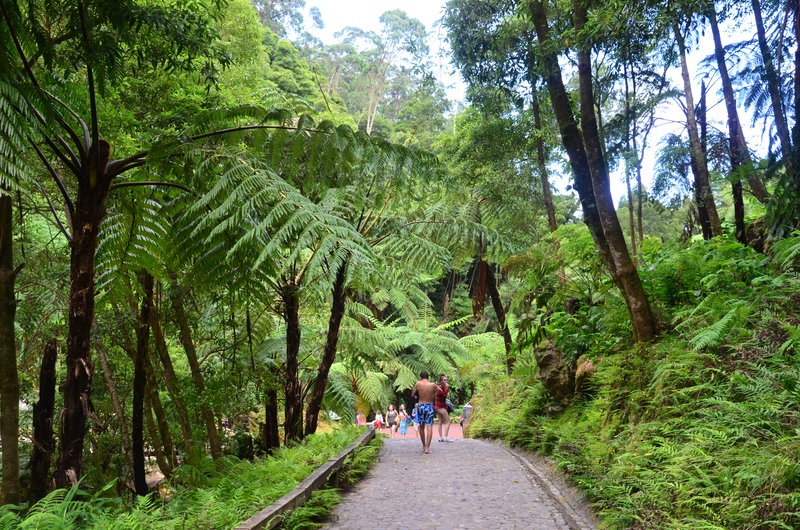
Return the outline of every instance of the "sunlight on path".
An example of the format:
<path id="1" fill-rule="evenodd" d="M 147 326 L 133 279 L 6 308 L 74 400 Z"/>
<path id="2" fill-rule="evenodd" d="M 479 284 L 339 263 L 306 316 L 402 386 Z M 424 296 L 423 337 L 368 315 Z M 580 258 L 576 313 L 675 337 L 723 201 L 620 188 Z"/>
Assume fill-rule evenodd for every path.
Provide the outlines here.
<path id="1" fill-rule="evenodd" d="M 331 518 L 329 529 L 370 530 L 375 528 L 410 529 L 424 528 L 429 529 L 493 529 L 566 530 L 570 528 L 554 502 L 531 478 L 528 473 L 513 456 L 501 447 L 478 440 L 459 439 L 451 443 L 432 442 L 431 455 L 423 455 L 419 439 L 387 439 L 376 463 L 367 477 L 345 496 Z"/>

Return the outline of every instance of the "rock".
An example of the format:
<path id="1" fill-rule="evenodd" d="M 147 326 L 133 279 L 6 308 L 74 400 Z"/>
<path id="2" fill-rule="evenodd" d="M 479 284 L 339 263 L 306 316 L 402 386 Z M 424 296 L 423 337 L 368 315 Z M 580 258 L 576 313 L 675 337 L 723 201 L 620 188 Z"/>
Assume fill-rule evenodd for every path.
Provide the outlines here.
<path id="1" fill-rule="evenodd" d="M 597 372 L 597 368 L 591 359 L 587 355 L 583 355 L 577 359 L 577 366 L 575 376 L 575 392 L 580 393 L 586 391 L 588 380 Z"/>
<path id="2" fill-rule="evenodd" d="M 539 377 L 545 387 L 555 400 L 561 404 L 568 403 L 573 394 L 575 386 L 574 374 L 570 366 L 565 362 L 563 354 L 553 343 L 545 339 L 534 350 L 534 354 L 536 358 L 539 369 Z"/>

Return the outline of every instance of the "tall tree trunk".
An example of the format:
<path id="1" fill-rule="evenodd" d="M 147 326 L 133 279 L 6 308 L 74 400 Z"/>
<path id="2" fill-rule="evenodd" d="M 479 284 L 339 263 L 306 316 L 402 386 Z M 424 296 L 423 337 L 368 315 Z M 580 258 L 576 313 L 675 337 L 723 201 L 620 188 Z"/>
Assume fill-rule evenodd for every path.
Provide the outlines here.
<path id="1" fill-rule="evenodd" d="M 173 287 L 172 306 L 180 332 L 180 340 L 186 354 L 197 393 L 201 403 L 201 411 L 213 459 L 219 458 L 222 454 L 219 436 L 213 411 L 205 400 L 204 393 L 204 380 L 197 357 L 196 351 L 184 307 L 184 294 L 182 288 L 176 283 Z"/>
<path id="2" fill-rule="evenodd" d="M 768 203 L 769 195 L 763 183 L 754 168 L 740 123 L 732 84 L 729 74 L 725 57 L 725 51 L 722 43 L 715 10 L 713 3 L 709 7 L 708 14 L 715 46 L 715 56 L 720 76 L 728 119 L 729 141 L 731 153 L 732 173 L 737 173 L 740 168 L 744 167 L 751 190 L 756 199 L 763 204 Z M 744 237 L 744 216 L 742 211 L 741 228 L 737 217 L 737 240 L 740 234 Z M 741 195 L 741 184 L 738 176 L 734 175 L 735 182 L 731 184 L 739 189 L 739 195 Z M 739 205 L 735 207 L 743 209 L 743 203 Z M 735 202 L 737 193 L 734 188 L 734 198 Z M 746 244 L 746 239 L 739 241 Z"/>
<path id="3" fill-rule="evenodd" d="M 106 354 L 98 340 L 95 345 L 106 385 L 112 400 L 112 407 L 118 423 L 119 432 L 131 474 L 134 468 L 132 453 L 125 415 L 110 366 Z"/>
<path id="4" fill-rule="evenodd" d="M 270 453 L 280 447 L 279 419 L 278 418 L 278 376 L 273 368 L 266 383 L 265 396 L 265 420 L 262 443 L 266 452 Z"/>
<path id="5" fill-rule="evenodd" d="M 132 434 L 133 473 L 135 492 L 140 496 L 145 496 L 148 492 L 146 477 L 144 446 L 144 403 L 147 380 L 147 366 L 150 332 L 150 315 L 153 299 L 153 278 L 149 273 L 144 272 L 140 274 L 140 281 L 144 292 L 136 332 L 137 343 L 134 365 L 133 401 L 132 414 Z"/>
<path id="6" fill-rule="evenodd" d="M 535 139 L 537 163 L 541 182 L 543 199 L 548 219 L 548 226 L 551 233 L 554 233 L 558 228 L 551 188 L 547 170 L 547 160 L 543 135 L 544 134 L 541 113 L 541 109 L 535 87 L 532 87 L 532 102 L 531 106 L 534 119 L 534 125 L 537 135 Z M 566 282 L 566 276 L 562 260 L 559 258 L 559 268 L 558 272 L 559 280 L 563 286 Z M 560 243 L 554 236 L 553 241 L 554 250 L 557 256 L 560 256 Z M 533 73 L 530 78 L 534 79 Z"/>
<path id="7" fill-rule="evenodd" d="M 543 51 L 541 59 L 545 72 L 545 78 L 553 109 L 558 123 L 563 145 L 567 153 L 574 176 L 574 188 L 578 193 L 583 213 L 583 217 L 604 264 L 616 283 L 616 271 L 609 247 L 604 234 L 591 181 L 591 176 L 581 133 L 574 118 L 570 101 L 564 85 L 561 70 L 555 50 L 550 49 L 549 28 L 544 6 L 541 0 L 532 0 L 530 4 L 532 16 L 538 38 Z"/>
<path id="8" fill-rule="evenodd" d="M 755 19 L 759 46 L 764 64 L 766 81 L 779 138 L 785 163 L 791 162 L 792 144 L 783 101 L 778 74 L 776 70 L 766 36 L 760 0 L 751 0 Z"/>
<path id="9" fill-rule="evenodd" d="M 145 367 L 147 380 L 145 397 L 149 402 L 149 407 L 152 411 L 155 418 L 158 437 L 151 437 L 157 446 L 156 440 L 161 439 L 160 447 L 163 447 L 164 460 L 166 461 L 166 470 L 159 464 L 163 473 L 168 476 L 176 465 L 175 450 L 174 444 L 165 412 L 158 391 L 158 379 L 153 365 L 148 357 L 145 358 Z"/>
<path id="10" fill-rule="evenodd" d="M 86 423 L 90 410 L 91 381 L 93 370 L 90 345 L 95 309 L 95 280 L 94 259 L 97 246 L 99 225 L 106 214 L 105 206 L 112 180 L 107 175 L 110 147 L 106 141 L 101 140 L 89 148 L 87 164 L 78 180 L 78 188 L 71 228 L 70 293 L 68 312 L 68 336 L 66 360 L 66 378 L 63 388 L 64 405 L 60 425 L 60 451 L 54 478 L 57 486 L 62 487 L 76 483 L 82 472 L 84 441 L 86 430 Z"/>
<path id="11" fill-rule="evenodd" d="M 492 267 L 486 261 L 481 261 L 480 267 L 486 267 L 487 286 L 487 290 L 494 310 L 500 326 L 501 333 L 503 337 L 506 356 L 506 365 L 507 373 L 511 374 L 516 360 L 512 353 L 512 349 L 513 343 L 508 324 L 505 310 L 499 293 L 496 276 Z"/>
<path id="12" fill-rule="evenodd" d="M 2 446 L 2 484 L 0 488 L 0 499 L 2 503 L 17 504 L 20 500 L 19 463 L 19 405 L 20 389 L 17 367 L 15 321 L 16 307 L 15 280 L 19 270 L 14 268 L 13 245 L 13 226 L 12 197 L 9 190 L 0 188 L 0 442 Z"/>
<path id="13" fill-rule="evenodd" d="M 625 137 L 626 145 L 625 168 L 625 178 L 628 202 L 628 217 L 631 246 L 631 251 L 634 258 L 637 254 L 637 245 L 636 228 L 634 212 L 633 194 L 631 184 L 631 158 L 632 152 L 638 160 L 638 153 L 632 151 L 632 131 L 635 136 L 635 127 L 630 126 L 632 122 L 635 123 L 636 118 L 633 114 L 631 102 L 631 95 L 629 87 L 628 66 L 627 59 L 623 61 L 625 96 Z"/>
<path id="14" fill-rule="evenodd" d="M 534 119 L 534 127 L 536 131 L 536 138 L 535 142 L 538 168 L 540 176 L 543 194 L 543 201 L 545 206 L 550 232 L 555 232 L 558 228 L 551 188 L 548 177 L 546 165 L 547 162 L 543 137 L 543 127 L 541 115 L 541 110 L 538 98 L 534 92 L 532 96 L 532 102 L 531 106 Z"/>
<path id="15" fill-rule="evenodd" d="M 578 65 L 581 121 L 586 152 L 600 219 L 616 270 L 616 275 L 630 314 L 635 340 L 640 343 L 652 340 L 656 333 L 656 326 L 646 294 L 635 266 L 631 259 L 613 202 L 610 190 L 610 183 L 594 112 L 594 102 L 591 65 L 591 47 L 587 44 L 582 44 L 578 51 Z M 576 29 L 581 32 L 586 21 L 586 9 L 582 0 L 573 0 L 573 7 Z"/>
<path id="16" fill-rule="evenodd" d="M 692 168 L 695 178 L 695 195 L 698 206 L 698 211 L 701 223 L 705 222 L 704 217 L 708 218 L 708 227 L 703 227 L 704 236 L 707 240 L 707 231 L 711 237 L 722 235 L 721 225 L 711 189 L 707 160 L 702 148 L 698 132 L 696 115 L 690 77 L 686 55 L 685 41 L 677 22 L 675 20 L 673 27 L 680 53 L 681 67 L 686 103 L 687 126 L 691 147 Z M 701 210 L 705 210 L 705 217 Z"/>
<path id="17" fill-rule="evenodd" d="M 46 495 L 50 489 L 49 477 L 52 455 L 55 448 L 55 443 L 53 429 L 53 418 L 55 402 L 57 343 L 54 338 L 46 344 L 42 360 L 39 378 L 39 399 L 33 407 L 33 431 L 31 465 L 30 493 L 29 497 L 31 506 Z"/>
<path id="18" fill-rule="evenodd" d="M 702 197 L 699 173 L 697 162 L 698 158 L 690 155 L 690 163 L 691 169 L 694 179 L 694 199 L 697 206 L 697 218 L 701 228 L 701 232 L 705 240 L 711 239 L 714 235 L 706 204 Z M 705 157 L 707 152 L 707 141 L 706 96 L 705 82 L 701 81 L 701 93 L 699 105 L 696 117 L 700 130 L 700 143 L 702 155 Z"/>
<path id="19" fill-rule="evenodd" d="M 193 437 L 190 419 L 186 405 L 183 398 L 169 353 L 165 337 L 160 322 L 158 311 L 152 311 L 151 316 L 151 325 L 153 332 L 155 347 L 164 370 L 164 380 L 172 402 L 174 405 L 184 442 L 183 446 L 186 453 L 189 454 L 193 445 Z"/>
<path id="20" fill-rule="evenodd" d="M 286 355 L 284 392 L 285 390 L 284 417 L 284 443 L 286 444 L 290 441 L 299 441 L 303 439 L 302 422 L 302 393 L 299 378 L 299 352 L 301 337 L 299 317 L 299 288 L 290 280 L 283 289 L 284 317 L 286 324 Z"/>
<path id="21" fill-rule="evenodd" d="M 165 455 L 164 443 L 160 436 L 153 418 L 154 412 L 153 403 L 150 396 L 150 391 L 145 396 L 145 408 L 146 410 L 145 419 L 148 432 L 156 459 L 156 463 L 163 474 L 168 478 L 172 475 L 173 467 Z"/>
<path id="22" fill-rule="evenodd" d="M 336 355 L 341 323 L 345 313 L 346 298 L 345 289 L 347 262 L 340 264 L 335 277 L 332 292 L 332 301 L 326 340 L 323 354 L 305 414 L 305 432 L 306 436 L 316 432 L 318 417 L 324 396 L 330 370 Z"/>

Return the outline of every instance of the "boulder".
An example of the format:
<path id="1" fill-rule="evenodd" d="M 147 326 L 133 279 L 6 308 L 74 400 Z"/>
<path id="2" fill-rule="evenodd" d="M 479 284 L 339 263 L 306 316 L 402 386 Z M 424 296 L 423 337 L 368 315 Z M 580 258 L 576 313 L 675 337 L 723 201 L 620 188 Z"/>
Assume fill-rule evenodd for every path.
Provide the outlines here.
<path id="1" fill-rule="evenodd" d="M 545 339 L 534 349 L 534 353 L 539 369 L 539 377 L 542 383 L 548 391 L 559 404 L 567 404 L 572 396 L 574 391 L 575 385 L 574 373 L 569 364 L 565 362 L 563 354 L 551 341 Z"/>
<path id="2" fill-rule="evenodd" d="M 575 392 L 580 393 L 586 391 L 588 381 L 597 371 L 597 367 L 589 357 L 585 355 L 583 355 L 577 359 L 577 365 L 575 375 Z"/>

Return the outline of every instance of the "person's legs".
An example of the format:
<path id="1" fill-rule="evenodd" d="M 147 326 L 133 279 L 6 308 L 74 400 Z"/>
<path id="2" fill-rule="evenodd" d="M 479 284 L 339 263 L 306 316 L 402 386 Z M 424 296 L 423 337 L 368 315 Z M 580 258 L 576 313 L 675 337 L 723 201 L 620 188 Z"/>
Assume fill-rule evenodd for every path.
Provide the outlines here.
<path id="1" fill-rule="evenodd" d="M 432 424 L 430 424 L 427 429 L 426 436 L 426 448 L 427 446 L 426 452 L 430 454 L 430 446 L 431 444 L 433 431 Z"/>
<path id="2" fill-rule="evenodd" d="M 419 429 L 418 430 L 423 448 L 423 452 L 424 451 L 426 450 L 425 435 L 425 430 L 423 425 L 420 425 Z"/>
<path id="3" fill-rule="evenodd" d="M 441 408 L 436 411 L 436 414 L 438 418 L 438 426 L 439 440 L 444 442 L 449 433 L 449 416 L 445 408 Z M 444 437 L 442 436 L 443 429 L 443 425 L 446 426 Z"/>
<path id="4" fill-rule="evenodd" d="M 450 420 L 449 414 L 447 410 L 448 409 L 444 409 L 445 429 L 445 440 L 450 442 L 449 437 L 449 432 L 451 423 Z"/>

